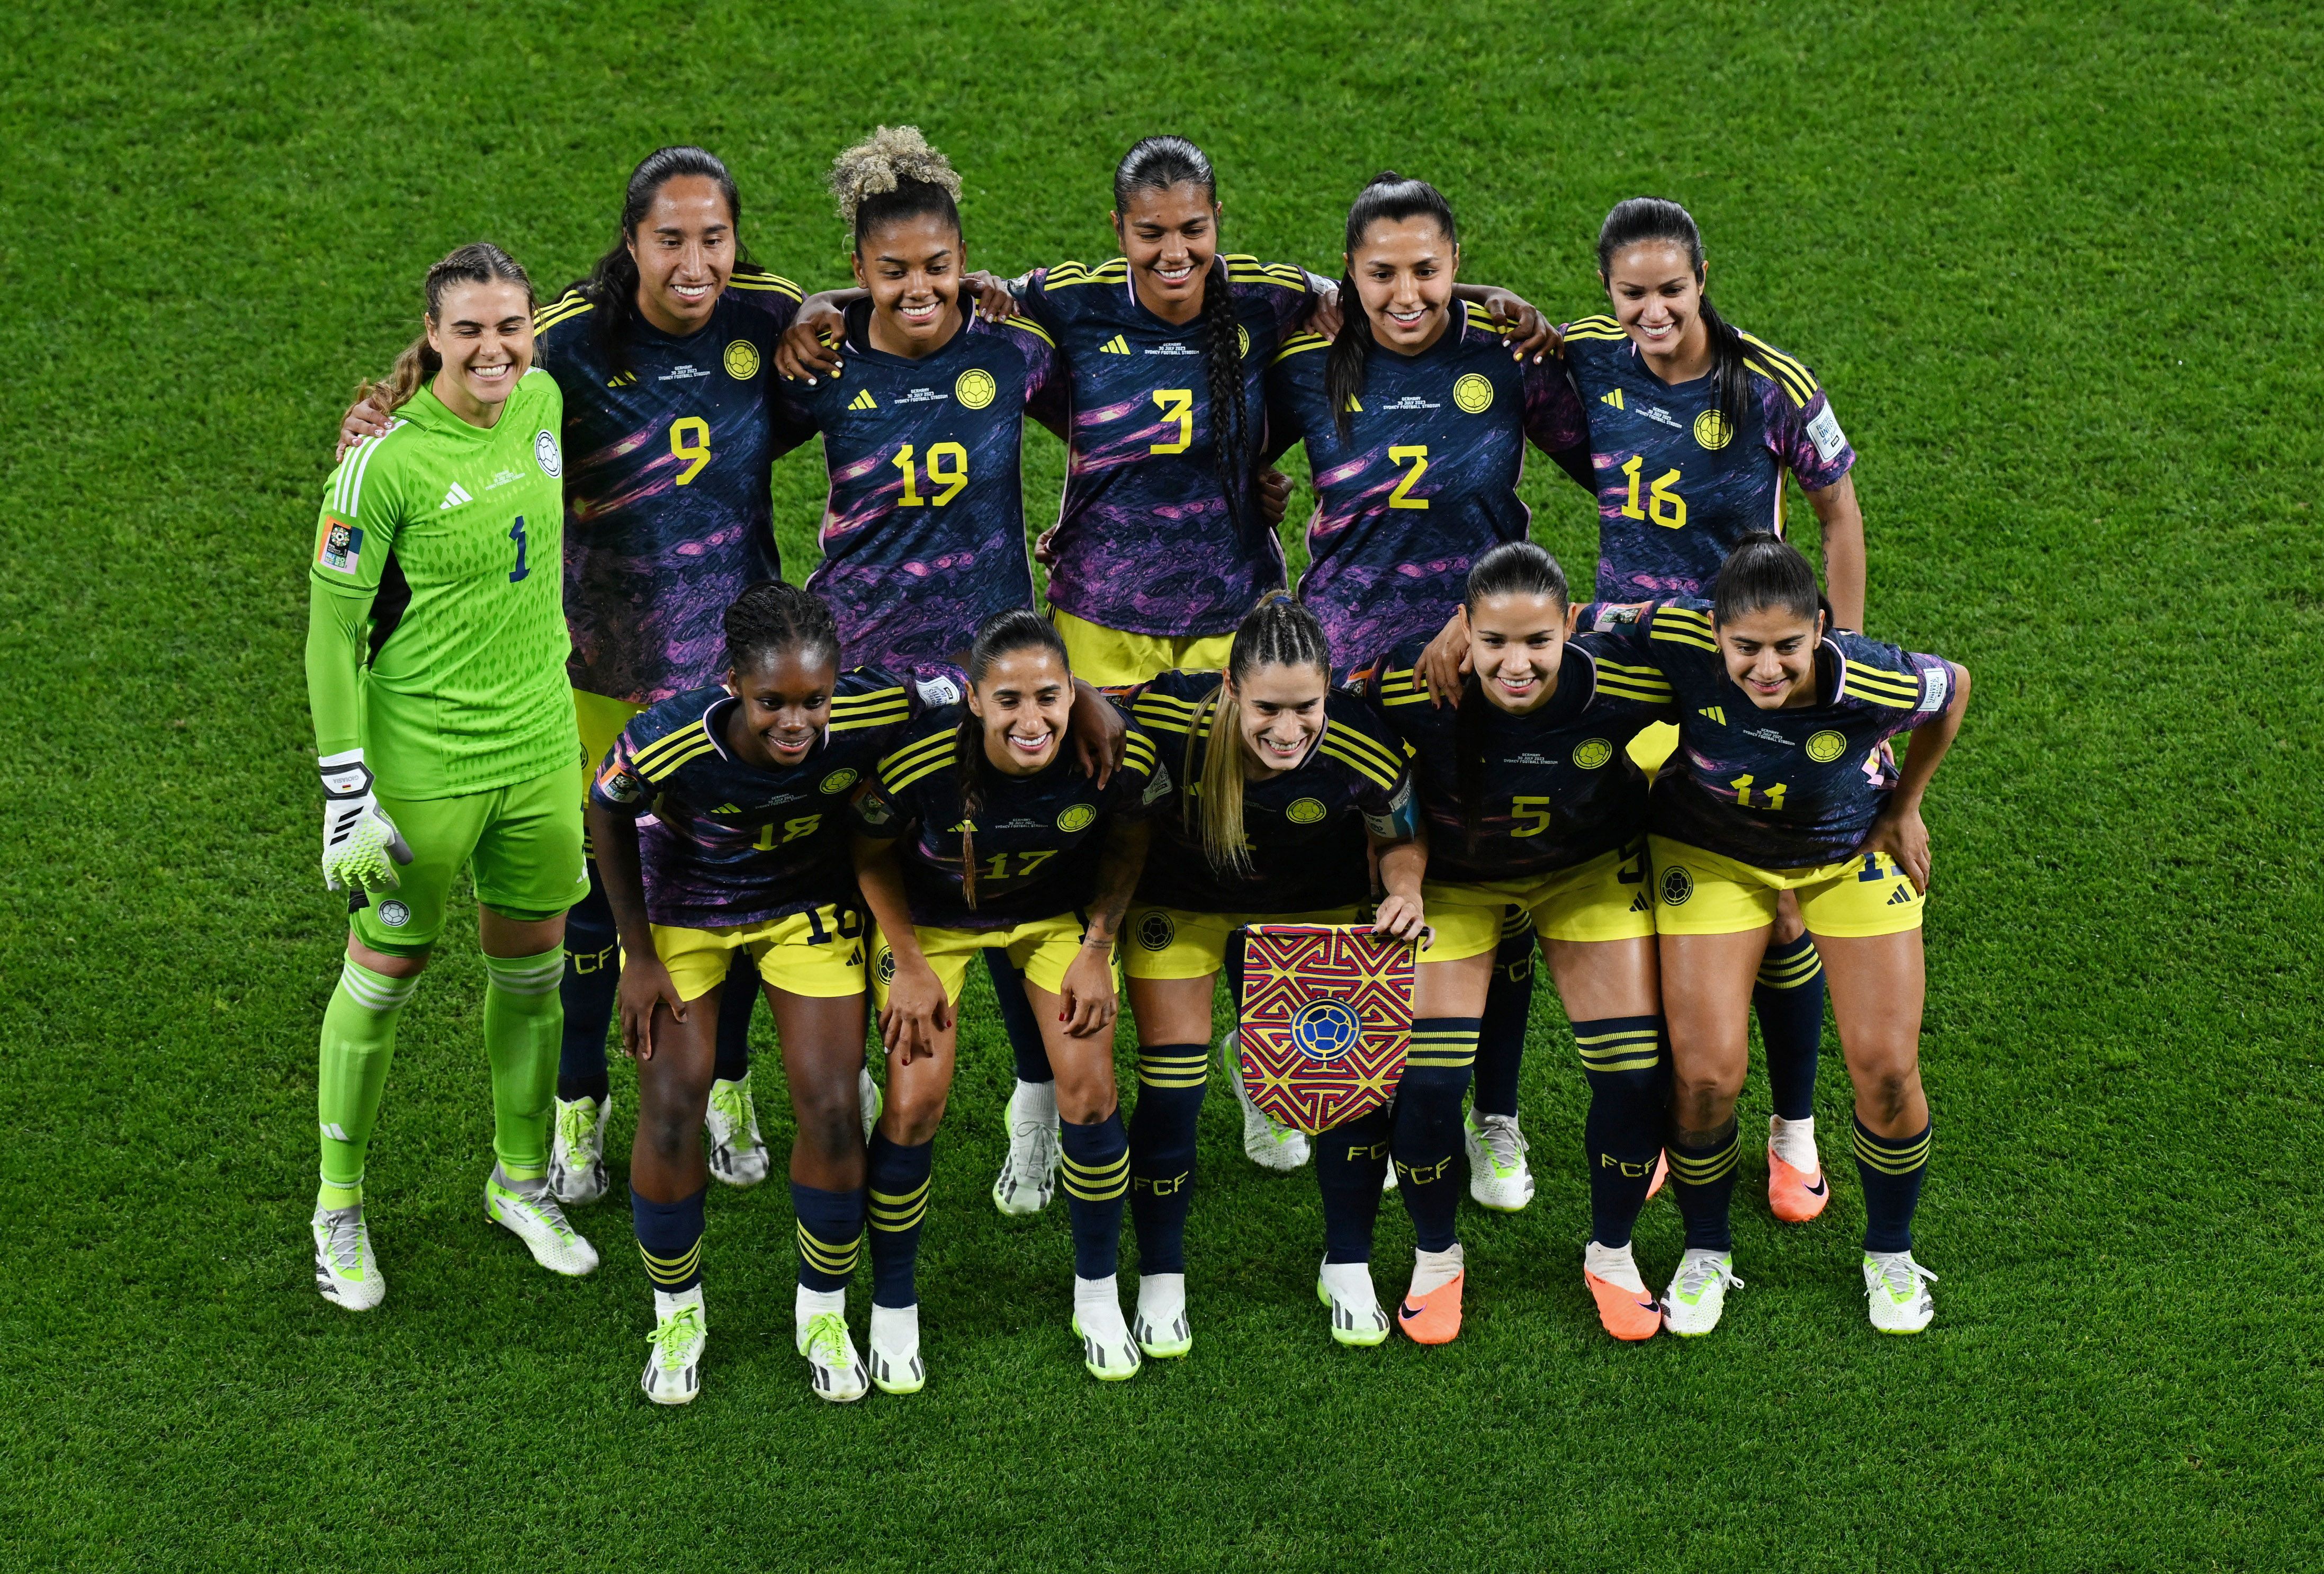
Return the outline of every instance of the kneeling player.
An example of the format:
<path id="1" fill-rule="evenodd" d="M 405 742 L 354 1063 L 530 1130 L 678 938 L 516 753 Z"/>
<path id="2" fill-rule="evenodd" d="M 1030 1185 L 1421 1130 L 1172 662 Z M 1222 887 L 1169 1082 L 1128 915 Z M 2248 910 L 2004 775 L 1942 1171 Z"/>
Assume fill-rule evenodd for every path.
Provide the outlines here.
<path id="1" fill-rule="evenodd" d="M 1181 1356 L 1193 1343 L 1185 1310 L 1184 1233 L 1191 1196 L 1214 988 L 1235 930 L 1252 921 L 1354 923 L 1369 896 L 1367 836 L 1390 890 L 1416 896 L 1422 856 L 1397 819 L 1408 797 L 1401 749 L 1355 694 L 1332 690 L 1330 654 L 1323 627 L 1310 609 L 1275 592 L 1251 610 L 1234 634 L 1225 673 L 1165 671 L 1134 695 L 1132 718 L 1156 744 L 1176 780 L 1126 928 L 1125 972 L 1139 1032 L 1139 1095 L 1130 1126 L 1131 1210 L 1141 1257 L 1135 1338 L 1147 1356 Z M 1357 1259 L 1365 1293 L 1345 1295 L 1351 1319 L 1376 1344 L 1388 1330 Z M 1317 1174 L 1328 1199 L 1348 1183 L 1347 1164 L 1332 1161 L 1343 1143 L 1328 1143 Z M 1416 939 L 1419 909 L 1404 903 L 1382 912 L 1375 926 Z M 1377 1210 L 1378 1176 L 1370 1177 L 1370 1210 Z"/>
<path id="2" fill-rule="evenodd" d="M 1734 1107 L 1746 1071 L 1749 995 L 1781 893 L 1793 891 L 1826 968 L 1845 1060 L 1856 1090 L 1854 1140 L 1868 1212 L 1862 1272 L 1874 1328 L 1887 1333 L 1917 1333 L 1934 1316 L 1928 1273 L 1913 1257 L 1911 1224 L 1927 1163 L 1932 1127 L 1917 1061 L 1925 986 L 1921 926 L 1931 859 L 1919 804 L 1960 724 L 1970 690 L 1969 671 L 1940 658 L 1825 629 L 1812 570 L 1798 551 L 1767 532 L 1752 532 L 1720 566 L 1714 599 L 1585 607 L 1582 622 L 1618 642 L 1623 658 L 1657 669 L 1679 701 L 1681 747 L 1652 794 L 1656 912 L 1674 1064 L 1671 1171 L 1686 1227 L 1686 1254 L 1664 1301 L 1665 1326 L 1695 1336 L 1715 1328 L 1733 1277 L 1729 1212 L 1739 1152 Z M 1911 729 L 1915 738 L 1900 770 L 1888 740 Z"/>
<path id="3" fill-rule="evenodd" d="M 872 1379 L 887 1392 L 916 1392 L 924 1383 L 913 1264 L 929 1195 L 933 1142 L 953 1081 L 957 1000 L 972 956 L 1001 948 L 1025 977 L 1055 1072 L 1075 1261 L 1073 1322 L 1090 1373 L 1105 1381 L 1135 1375 L 1140 1360 L 1120 1310 L 1114 1273 L 1130 1161 L 1112 1070 L 1113 942 L 1145 858 L 1148 805 L 1167 790 L 1149 740 L 1131 727 L 1122 764 L 1103 787 L 1065 749 L 1076 691 L 1061 640 L 1048 622 L 1028 610 L 1009 610 L 988 619 L 969 653 L 967 702 L 931 713 L 886 760 L 854 810 L 856 872 L 878 926 L 872 981 L 890 1068 L 885 1107 L 872 1141 L 870 1182 L 874 1290 L 871 1339 Z"/>
<path id="4" fill-rule="evenodd" d="M 1591 1185 L 1591 1227 L 1583 1274 L 1607 1330 L 1623 1340 L 1652 1337 L 1659 1316 L 1632 1256 L 1631 1228 L 1647 1194 L 1660 1143 L 1665 1079 L 1655 938 L 1645 875 L 1646 782 L 1625 752 L 1632 736 L 1669 713 L 1670 688 L 1648 669 L 1606 661 L 1589 638 L 1568 644 L 1569 593 L 1562 569 L 1539 546 L 1519 541 L 1491 548 L 1470 571 L 1462 613 L 1473 666 L 1453 708 L 1434 707 L 1419 670 L 1425 642 L 1415 640 L 1393 649 L 1366 682 L 1381 717 L 1412 749 L 1427 848 L 1425 900 L 1434 931 L 1417 979 L 1414 1064 L 1457 1066 L 1464 1084 L 1509 909 L 1527 914 L 1573 1030 L 1591 1100 L 1583 1134 Z M 1408 1199 L 1439 1218 L 1450 1260 L 1436 1300 L 1409 1299 L 1401 1312 L 1409 1329 L 1458 1329 L 1462 1281 L 1459 1248 L 1450 1241 L 1454 1197 L 1448 1170 L 1458 1128 L 1458 1094 L 1419 1154 L 1398 1153 L 1397 1179 Z"/>

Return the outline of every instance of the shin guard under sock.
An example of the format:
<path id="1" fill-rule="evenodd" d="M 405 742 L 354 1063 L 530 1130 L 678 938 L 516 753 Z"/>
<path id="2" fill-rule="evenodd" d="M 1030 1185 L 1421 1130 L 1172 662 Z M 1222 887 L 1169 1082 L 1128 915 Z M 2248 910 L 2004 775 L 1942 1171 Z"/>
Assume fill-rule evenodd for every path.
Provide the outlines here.
<path id="1" fill-rule="evenodd" d="M 1591 1199 L 1592 1239 L 1604 1247 L 1619 1248 L 1628 1244 L 1635 1221 L 1644 1204 L 1666 1125 L 1663 1018 L 1656 1015 L 1577 1022 L 1572 1024 L 1591 1097 L 1584 1131 Z"/>
<path id="2" fill-rule="evenodd" d="M 869 1245 L 873 1273 L 874 1305 L 902 1309 L 917 1305 L 915 1270 L 917 1250 L 928 1206 L 932 1162 L 932 1142 L 910 1146 L 896 1144 L 876 1127 L 871 1138 L 867 1171 Z"/>
<path id="3" fill-rule="evenodd" d="M 1823 1020 L 1825 990 L 1821 958 L 1805 933 L 1788 945 L 1770 945 L 1762 961 L 1752 995 L 1765 1048 L 1774 1114 L 1786 1121 L 1812 1119 Z"/>
<path id="4" fill-rule="evenodd" d="M 1315 1135 L 1313 1147 L 1325 1230 L 1324 1261 L 1329 1264 L 1369 1263 L 1388 1153 L 1391 1116 L 1385 1106 Z"/>
<path id="5" fill-rule="evenodd" d="M 556 1096 L 565 1101 L 604 1100 L 610 1091 L 606 1048 L 608 1033 L 618 995 L 620 957 L 617 932 L 610 907 L 599 884 L 595 860 L 587 864 L 589 893 L 567 913 L 564 943 L 565 967 L 559 990 L 564 1012 Z"/>
<path id="6" fill-rule="evenodd" d="M 1118 1110 L 1097 1123 L 1079 1124 L 1061 1121 L 1061 1179 L 1066 1193 L 1074 1242 L 1075 1278 L 1093 1281 L 1111 1278 L 1117 1271 L 1121 1218 L 1130 1184 L 1129 1141 Z"/>
<path id="7" fill-rule="evenodd" d="M 396 1020 L 418 987 L 418 977 L 391 978 L 347 959 L 327 1005 L 320 1033 L 317 1102 L 320 1143 L 320 1174 L 326 1207 L 349 1207 L 359 1199 L 370 1137 L 375 1125 L 385 1079 L 392 1056 Z"/>
<path id="8" fill-rule="evenodd" d="M 1138 1053 L 1138 1094 L 1129 1127 L 1131 1188 L 1129 1203 L 1139 1248 L 1139 1264 L 1141 1274 L 1185 1273 L 1184 1236 L 1194 1175 L 1198 1119 L 1207 1077 L 1207 1044 L 1141 1046 Z"/>
<path id="9" fill-rule="evenodd" d="M 1445 1251 L 1454 1244 L 1459 1188 L 1455 1160 L 1462 1148 L 1462 1104 L 1472 1075 L 1480 1019 L 1439 1017 L 1414 1019 L 1410 1051 L 1393 1108 L 1391 1141 L 1400 1194 L 1414 1225 L 1419 1251 Z"/>
<path id="10" fill-rule="evenodd" d="M 701 1242 L 705 1230 L 705 1186 L 687 1198 L 669 1204 L 648 1200 L 632 1188 L 633 1229 L 649 1276 L 656 1292 L 678 1295 L 702 1283 Z"/>
<path id="11" fill-rule="evenodd" d="M 1889 1253 L 1910 1251 L 1912 1245 L 1911 1227 L 1926 1171 L 1933 1127 L 1926 1125 L 1914 1135 L 1892 1139 L 1876 1135 L 1858 1119 L 1853 1123 L 1854 1145 L 1866 1206 L 1865 1251 Z"/>
<path id="12" fill-rule="evenodd" d="M 796 1218 L 799 1260 L 798 1283 L 806 1290 L 821 1292 L 844 1291 L 854 1275 L 864 1231 L 866 1193 L 862 1190 L 835 1191 L 808 1187 L 793 1180 L 789 1186 Z"/>
<path id="13" fill-rule="evenodd" d="M 558 1071 L 563 1019 L 560 989 L 567 963 L 561 948 L 522 958 L 484 958 L 487 981 L 483 1018 L 484 1040 L 491 1066 L 494 1117 L 494 1150 L 503 1173 L 512 1180 L 533 1180 L 547 1175 L 549 1119 Z"/>

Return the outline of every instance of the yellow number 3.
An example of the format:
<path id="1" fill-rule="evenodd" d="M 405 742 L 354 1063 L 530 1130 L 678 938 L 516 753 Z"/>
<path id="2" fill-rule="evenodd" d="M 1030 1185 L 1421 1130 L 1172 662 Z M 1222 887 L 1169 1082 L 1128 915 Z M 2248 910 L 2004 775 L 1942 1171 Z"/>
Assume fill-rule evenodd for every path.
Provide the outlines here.
<path id="1" fill-rule="evenodd" d="M 1178 431 L 1175 441 L 1151 443 L 1149 452 L 1153 454 L 1174 454 L 1186 452 L 1191 445 L 1194 396 L 1190 389 L 1153 390 L 1152 398 L 1159 411 L 1159 420 L 1163 422 L 1176 421 Z"/>
<path id="2" fill-rule="evenodd" d="M 712 459 L 709 422 L 699 417 L 681 417 L 673 421 L 669 432 L 670 451 L 674 458 L 689 462 L 674 478 L 677 486 L 689 484 Z"/>

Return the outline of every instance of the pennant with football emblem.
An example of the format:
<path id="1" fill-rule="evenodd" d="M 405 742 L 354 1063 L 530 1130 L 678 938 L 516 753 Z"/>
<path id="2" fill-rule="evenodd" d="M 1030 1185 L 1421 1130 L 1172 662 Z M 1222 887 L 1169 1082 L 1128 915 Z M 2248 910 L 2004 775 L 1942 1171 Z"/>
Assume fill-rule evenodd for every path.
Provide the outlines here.
<path id="1" fill-rule="evenodd" d="M 1240 1007 L 1240 1060 L 1247 1096 L 1278 1122 L 1312 1134 L 1344 1123 L 1388 1102 L 1403 1072 L 1410 1042 L 1416 948 L 1376 933 L 1366 926 L 1253 925 L 1248 929 Z"/>

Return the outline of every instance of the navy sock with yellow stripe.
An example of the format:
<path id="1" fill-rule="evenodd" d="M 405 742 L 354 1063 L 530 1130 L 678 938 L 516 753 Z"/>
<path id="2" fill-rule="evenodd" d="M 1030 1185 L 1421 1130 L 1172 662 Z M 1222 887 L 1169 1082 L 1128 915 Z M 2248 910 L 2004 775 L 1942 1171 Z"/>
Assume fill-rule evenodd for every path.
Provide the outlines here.
<path id="1" fill-rule="evenodd" d="M 1739 1160 L 1738 1126 L 1731 1116 L 1721 1131 L 1707 1143 L 1694 1146 L 1675 1134 L 1667 1143 L 1670 1175 L 1684 1227 L 1684 1246 L 1726 1253 L 1732 1250 L 1730 1208 Z"/>
<path id="2" fill-rule="evenodd" d="M 610 1088 L 606 1045 L 620 977 L 618 936 L 610 906 L 599 883 L 596 862 L 587 863 L 588 893 L 567 913 L 564 939 L 565 968 L 559 989 L 563 1008 L 557 1097 L 567 1101 L 605 1099 Z"/>
<path id="3" fill-rule="evenodd" d="M 862 1190 L 834 1191 L 809 1187 L 792 1181 L 789 1188 L 797 1220 L 797 1236 L 799 1254 L 798 1283 L 807 1290 L 821 1292 L 844 1290 L 853 1277 L 862 1245 L 867 1194 Z"/>
<path id="4" fill-rule="evenodd" d="M 1592 1240 L 1613 1249 L 1628 1244 L 1662 1146 L 1665 1117 L 1667 1058 L 1664 1051 L 1664 1020 L 1658 1015 L 1581 1021 L 1572 1023 L 1591 1099 L 1583 1130 L 1591 1198 Z"/>
<path id="5" fill-rule="evenodd" d="M 1462 1147 L 1462 1104 L 1473 1073 L 1480 1018 L 1415 1018 L 1406 1067 L 1396 1096 L 1391 1131 L 1391 1151 L 1401 1196 L 1415 1227 L 1418 1249 L 1430 1252 L 1448 1250 L 1454 1244 L 1459 1188 L 1454 1160 Z"/>
<path id="6" fill-rule="evenodd" d="M 1877 1136 L 1858 1118 L 1853 1126 L 1855 1149 L 1864 1196 L 1867 1219 L 1864 1241 L 1865 1251 L 1889 1253 L 1910 1251 L 1912 1245 L 1911 1226 L 1926 1171 L 1932 1136 L 1932 1125 L 1926 1125 L 1914 1135 L 1895 1139 Z"/>
<path id="7" fill-rule="evenodd" d="M 632 1189 L 633 1228 L 648 1274 L 656 1291 L 674 1294 L 695 1288 L 702 1282 L 701 1243 L 705 1228 L 704 1207 L 706 1186 L 679 1201 L 669 1203 L 651 1202 Z"/>
<path id="8" fill-rule="evenodd" d="M 1111 1277 L 1117 1272 L 1121 1218 L 1130 1185 L 1129 1141 L 1118 1109 L 1100 1122 L 1079 1124 L 1061 1121 L 1061 1178 L 1067 1195 L 1077 1279 L 1095 1280 Z"/>
<path id="9" fill-rule="evenodd" d="M 1147 1274 L 1185 1273 L 1184 1236 L 1194 1175 L 1198 1119 L 1207 1077 L 1207 1045 L 1196 1043 L 1141 1046 L 1138 1052 L 1138 1093 L 1128 1132 L 1131 1186 L 1129 1206 L 1138 1242 L 1140 1272 Z"/>
<path id="10" fill-rule="evenodd" d="M 917 1306 L 915 1271 L 917 1250 L 928 1206 L 932 1164 L 932 1142 L 908 1146 L 895 1143 L 876 1127 L 870 1141 L 867 1171 L 869 1245 L 872 1266 L 874 1306 L 899 1309 Z"/>
<path id="11" fill-rule="evenodd" d="M 1539 942 L 1529 919 L 1512 931 L 1508 922 L 1497 953 L 1480 1031 L 1472 1103 L 1476 1114 L 1516 1116 L 1521 1067 L 1535 986 Z"/>
<path id="12" fill-rule="evenodd" d="M 1774 1113 L 1786 1122 L 1812 1118 L 1823 1022 L 1825 993 L 1822 963 L 1811 938 L 1803 933 L 1789 944 L 1771 944 L 1765 954 L 1753 991 L 1753 1001 L 1765 1048 Z"/>
<path id="13" fill-rule="evenodd" d="M 1325 1264 L 1369 1263 L 1389 1150 L 1390 1113 L 1384 1106 L 1314 1136 L 1314 1149 L 1325 1234 Z"/>

